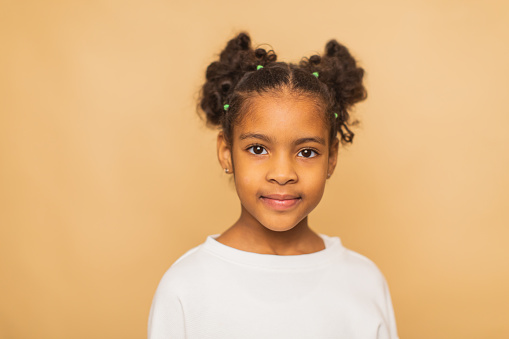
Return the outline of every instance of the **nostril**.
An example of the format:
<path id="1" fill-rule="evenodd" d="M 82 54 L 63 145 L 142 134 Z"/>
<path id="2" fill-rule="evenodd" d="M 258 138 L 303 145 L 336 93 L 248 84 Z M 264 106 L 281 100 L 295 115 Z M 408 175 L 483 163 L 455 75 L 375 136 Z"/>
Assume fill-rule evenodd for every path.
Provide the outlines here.
<path id="1" fill-rule="evenodd" d="M 276 183 L 280 185 L 283 185 L 296 182 L 297 181 L 297 177 L 283 176 L 279 176 L 281 177 L 275 177 L 269 178 L 269 181 Z"/>
<path id="2" fill-rule="evenodd" d="M 282 185 L 295 182 L 299 179 L 294 164 L 287 154 L 284 155 L 280 154 L 271 159 L 272 160 L 269 166 L 266 178 L 269 181 Z"/>

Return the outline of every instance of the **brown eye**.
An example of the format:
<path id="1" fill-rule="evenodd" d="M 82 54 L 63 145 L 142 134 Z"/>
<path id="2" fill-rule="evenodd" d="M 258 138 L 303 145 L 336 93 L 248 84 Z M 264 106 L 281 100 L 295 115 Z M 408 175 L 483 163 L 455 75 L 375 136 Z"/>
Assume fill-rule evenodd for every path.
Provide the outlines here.
<path id="1" fill-rule="evenodd" d="M 317 154 L 316 152 L 311 149 L 305 149 L 299 152 L 300 157 L 301 156 L 307 158 L 315 157 Z"/>
<path id="2" fill-rule="evenodd" d="M 256 145 L 248 148 L 248 149 L 250 153 L 258 155 L 267 154 L 267 152 L 264 147 L 257 145 Z"/>

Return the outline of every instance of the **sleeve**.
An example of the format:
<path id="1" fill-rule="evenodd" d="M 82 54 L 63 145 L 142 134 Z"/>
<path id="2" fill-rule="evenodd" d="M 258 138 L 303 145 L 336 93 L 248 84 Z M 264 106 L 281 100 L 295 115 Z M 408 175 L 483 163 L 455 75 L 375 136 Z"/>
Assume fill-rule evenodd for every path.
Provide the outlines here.
<path id="1" fill-rule="evenodd" d="M 389 290 L 387 283 L 384 278 L 384 290 L 386 306 L 386 318 L 388 323 L 387 324 L 390 334 L 390 338 L 393 339 L 398 339 L 398 335 L 396 325 L 395 316 L 394 312 L 391 298 Z"/>
<path id="2" fill-rule="evenodd" d="M 150 311 L 148 325 L 148 339 L 186 339 L 185 326 L 183 309 L 181 301 L 171 284 L 167 282 L 168 275 L 166 274 L 161 281 L 154 296 Z"/>

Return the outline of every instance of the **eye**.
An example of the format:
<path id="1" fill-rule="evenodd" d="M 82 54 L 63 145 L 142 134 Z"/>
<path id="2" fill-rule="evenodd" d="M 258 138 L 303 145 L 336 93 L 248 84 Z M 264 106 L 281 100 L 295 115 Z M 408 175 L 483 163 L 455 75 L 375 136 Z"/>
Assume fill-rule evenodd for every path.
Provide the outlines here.
<path id="1" fill-rule="evenodd" d="M 311 149 L 304 149 L 298 153 L 300 157 L 309 158 L 315 157 L 319 154 L 317 152 Z"/>
<path id="2" fill-rule="evenodd" d="M 258 145 L 256 145 L 249 147 L 247 150 L 251 153 L 257 155 L 262 155 L 267 154 L 267 153 L 266 149 L 262 146 Z"/>

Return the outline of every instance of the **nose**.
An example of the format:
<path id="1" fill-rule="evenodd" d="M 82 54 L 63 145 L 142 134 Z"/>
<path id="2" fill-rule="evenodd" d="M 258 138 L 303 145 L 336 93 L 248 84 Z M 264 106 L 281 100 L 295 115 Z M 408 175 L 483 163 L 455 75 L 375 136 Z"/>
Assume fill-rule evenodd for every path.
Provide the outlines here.
<path id="1" fill-rule="evenodd" d="M 269 165 L 269 169 L 266 177 L 268 181 L 276 183 L 280 185 L 286 185 L 284 184 L 294 183 L 298 181 L 298 177 L 295 166 L 291 158 L 285 155 L 279 155 L 281 156 L 272 158 Z"/>

